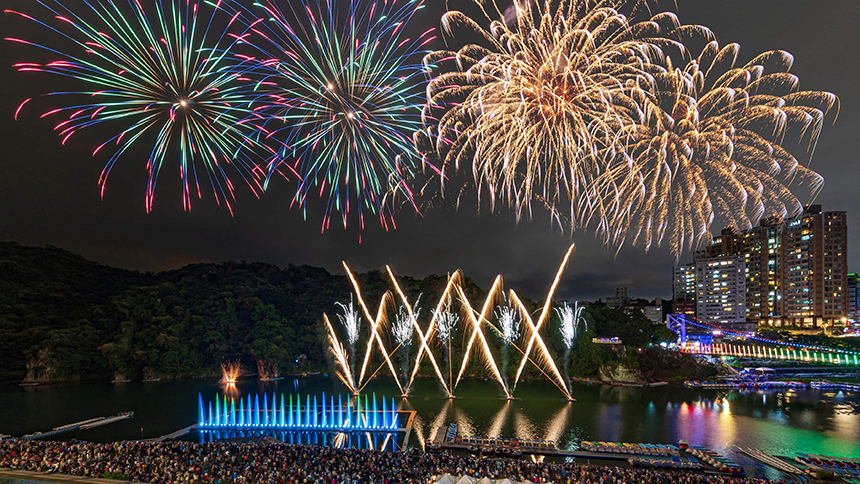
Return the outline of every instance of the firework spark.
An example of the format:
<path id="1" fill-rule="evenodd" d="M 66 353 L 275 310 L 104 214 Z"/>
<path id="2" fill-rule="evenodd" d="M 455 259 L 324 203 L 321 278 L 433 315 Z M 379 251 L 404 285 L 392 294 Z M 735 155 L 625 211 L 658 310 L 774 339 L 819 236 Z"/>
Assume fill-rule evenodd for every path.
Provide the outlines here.
<path id="1" fill-rule="evenodd" d="M 272 175 L 285 169 L 299 174 L 300 180 L 292 203 L 301 207 L 307 218 L 307 198 L 314 193 L 327 200 L 322 223 L 322 231 L 329 229 L 333 212 L 338 213 L 345 228 L 352 212 L 357 212 L 358 222 L 363 229 L 366 209 L 378 217 L 383 228 L 393 227 L 393 198 L 400 197 L 412 202 L 414 196 L 404 180 L 427 168 L 412 143 L 412 134 L 420 129 L 425 75 L 421 64 L 422 48 L 435 38 L 433 29 L 413 36 L 406 26 L 424 5 L 424 1 L 351 0 L 347 2 L 316 1 L 282 2 L 263 0 L 255 4 L 259 18 L 242 13 L 238 4 L 226 2 L 221 7 L 232 11 L 253 33 L 243 39 L 258 49 L 258 74 L 263 105 L 253 115 L 264 117 L 265 138 L 277 140 L 279 160 L 269 165 L 267 185 Z"/>
<path id="2" fill-rule="evenodd" d="M 459 270 L 450 275 L 444 291 L 435 309 L 426 333 L 423 333 L 416 319 L 415 329 L 418 333 L 422 343 L 415 361 L 412 373 L 406 387 L 406 394 L 409 391 L 423 360 L 425 350 L 442 385 L 449 397 L 452 397 L 451 359 L 450 336 L 459 318 L 456 314 L 450 313 L 448 309 L 442 310 L 443 306 L 450 308 L 452 291 L 457 284 L 461 282 L 461 274 Z M 428 343 L 432 338 L 434 329 L 438 331 L 446 349 L 449 372 L 449 378 L 447 383 L 442 375 L 435 358 L 430 350 Z M 405 295 L 389 267 L 387 266 L 390 278 L 397 292 L 409 308 Z M 438 324 L 440 320 L 444 322 Z"/>
<path id="3" fill-rule="evenodd" d="M 257 196 L 262 190 L 263 171 L 249 152 L 269 157 L 268 148 L 252 143 L 249 137 L 260 128 L 249 104 L 255 97 L 253 86 L 242 77 L 249 64 L 231 52 L 236 40 L 218 32 L 214 22 L 216 8 L 207 17 L 196 1 L 154 0 L 145 7 L 137 0 L 122 2 L 84 2 L 86 7 L 74 10 L 58 0 L 35 1 L 44 10 L 33 14 L 6 10 L 50 31 L 57 41 L 43 45 L 22 39 L 10 38 L 5 40 L 37 47 L 58 59 L 45 63 L 23 62 L 15 65 L 21 72 L 41 72 L 72 78 L 70 85 L 84 84 L 93 90 L 49 93 L 50 98 L 71 101 L 61 107 L 49 110 L 42 117 L 62 115 L 65 119 L 54 128 L 66 143 L 76 132 L 96 126 L 120 130 L 97 147 L 92 153 L 113 151 L 99 178 L 103 198 L 109 174 L 121 157 L 134 146 L 151 145 L 146 163 L 148 174 L 145 201 L 146 211 L 152 210 L 157 181 L 163 167 L 172 160 L 178 160 L 183 190 L 183 208 L 190 211 L 192 194 L 202 198 L 202 185 L 208 182 L 219 204 L 224 203 L 232 213 L 234 186 L 227 173 L 237 172 Z"/>
<path id="4" fill-rule="evenodd" d="M 461 380 L 470 357 L 472 347 L 476 339 L 480 341 L 484 364 L 490 371 L 492 375 L 500 384 L 507 398 L 511 398 L 511 394 L 505 381 L 492 354 L 488 343 L 481 327 L 483 322 L 487 322 L 494 301 L 502 292 L 502 276 L 497 276 L 480 313 L 472 308 L 461 286 L 456 288 L 472 328 L 471 336 L 464 352 L 460 370 L 454 386 Z"/>
<path id="5" fill-rule="evenodd" d="M 343 266 L 352 285 L 356 295 L 359 305 L 368 321 L 371 323 L 371 333 L 367 345 L 359 378 L 356 381 L 359 392 L 369 380 L 365 380 L 365 376 L 372 352 L 377 345 L 391 374 L 394 378 L 396 383 L 403 393 L 403 389 L 398 378 L 389 354 L 386 349 L 379 332 L 380 328 L 387 322 L 386 315 L 387 304 L 392 300 L 391 293 L 384 294 L 379 306 L 376 319 L 372 316 L 362 297 L 358 283 L 346 263 L 344 261 Z"/>
<path id="6" fill-rule="evenodd" d="M 552 382 L 558 386 L 569 400 L 573 399 L 564 380 L 545 343 L 538 333 L 541 323 L 546 312 L 546 307 L 543 312 L 537 326 L 533 322 L 525 306 L 518 297 L 514 291 L 510 291 L 510 300 L 519 307 L 524 321 L 532 336 L 529 342 L 536 342 L 538 351 L 537 362 L 532 362 L 542 371 L 541 366 L 537 363 L 542 363 L 544 367 L 549 368 L 551 375 L 548 376 Z M 520 366 L 513 386 L 514 390 L 521 371 L 524 366 L 526 361 L 532 361 L 530 358 L 530 350 L 526 349 L 521 366 Z M 550 305 L 550 298 L 547 298 L 547 305 Z"/>
<path id="7" fill-rule="evenodd" d="M 336 334 L 327 316 L 324 313 L 323 318 L 326 326 L 330 351 L 335 358 L 336 374 L 353 395 L 359 393 L 353 378 L 354 372 L 354 367 L 351 363 L 349 354 L 347 355 L 346 350 L 337 338 Z"/>

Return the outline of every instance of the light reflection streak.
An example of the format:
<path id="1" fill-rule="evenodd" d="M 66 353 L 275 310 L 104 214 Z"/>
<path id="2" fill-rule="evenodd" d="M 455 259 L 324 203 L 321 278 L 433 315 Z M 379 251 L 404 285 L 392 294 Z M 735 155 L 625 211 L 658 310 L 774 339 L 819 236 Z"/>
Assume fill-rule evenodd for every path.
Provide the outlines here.
<path id="1" fill-rule="evenodd" d="M 555 442 L 556 444 L 560 445 L 560 440 L 564 433 L 568 428 L 568 421 L 570 417 L 572 402 L 568 402 L 550 418 L 547 428 L 546 440 Z"/>
<path id="2" fill-rule="evenodd" d="M 503 428 L 508 418 L 512 404 L 509 399 L 493 417 L 485 434 L 489 437 L 493 437 L 497 438 L 501 437 Z"/>

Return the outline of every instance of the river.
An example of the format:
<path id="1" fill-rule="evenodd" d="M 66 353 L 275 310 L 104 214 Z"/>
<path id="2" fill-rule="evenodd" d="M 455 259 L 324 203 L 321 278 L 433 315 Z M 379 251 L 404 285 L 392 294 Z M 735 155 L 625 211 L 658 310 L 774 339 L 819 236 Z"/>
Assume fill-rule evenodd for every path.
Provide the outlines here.
<path id="1" fill-rule="evenodd" d="M 545 439 L 556 441 L 561 448 L 576 449 L 582 440 L 625 442 L 676 443 L 681 439 L 718 450 L 751 469 L 752 476 L 779 477 L 733 452 L 736 446 L 756 447 L 774 454 L 792 456 L 796 451 L 860 458 L 860 394 L 832 390 L 764 391 L 695 390 L 676 386 L 640 388 L 599 385 L 576 385 L 572 393 L 577 402 L 568 403 L 550 382 L 520 382 L 513 401 L 504 401 L 497 386 L 492 381 L 463 380 L 455 391 L 457 398 L 449 401 L 433 380 L 418 380 L 409 399 L 397 402 L 417 412 L 412 443 L 419 447 L 419 440 L 435 434 L 435 428 L 448 423 L 457 423 L 461 434 Z M 0 433 L 18 436 L 94 417 L 134 411 L 134 418 L 91 430 L 61 434 L 61 438 L 100 441 L 151 438 L 166 434 L 196 422 L 198 392 L 208 401 L 225 389 L 212 379 L 113 384 L 92 382 L 45 385 L 34 387 L 0 386 Z M 312 376 L 268 382 L 242 379 L 230 395 L 236 398 L 258 392 L 315 394 L 344 392 L 334 377 Z M 392 379 L 373 380 L 365 391 L 389 397 L 400 395 Z"/>

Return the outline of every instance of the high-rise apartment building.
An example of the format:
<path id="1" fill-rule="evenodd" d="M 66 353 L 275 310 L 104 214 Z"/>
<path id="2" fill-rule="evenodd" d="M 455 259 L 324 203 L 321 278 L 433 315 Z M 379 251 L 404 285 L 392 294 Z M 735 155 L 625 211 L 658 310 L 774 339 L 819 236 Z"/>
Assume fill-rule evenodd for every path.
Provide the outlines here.
<path id="1" fill-rule="evenodd" d="M 673 287 L 673 304 L 672 309 L 674 314 L 684 314 L 690 316 L 696 316 L 696 265 L 694 264 L 678 265 L 674 266 Z"/>
<path id="2" fill-rule="evenodd" d="M 726 256 L 714 258 L 697 260 L 695 264 L 696 270 L 696 317 L 703 321 L 714 324 L 746 323 L 745 282 L 745 261 L 743 256 Z"/>
<path id="3" fill-rule="evenodd" d="M 697 252 L 697 259 L 739 255 L 745 259 L 746 315 L 748 321 L 773 325 L 819 326 L 841 322 L 848 316 L 847 229 L 846 212 L 822 212 L 820 205 L 807 206 L 801 215 L 790 220 L 765 219 L 756 227 L 740 233 L 725 229 L 710 246 Z"/>

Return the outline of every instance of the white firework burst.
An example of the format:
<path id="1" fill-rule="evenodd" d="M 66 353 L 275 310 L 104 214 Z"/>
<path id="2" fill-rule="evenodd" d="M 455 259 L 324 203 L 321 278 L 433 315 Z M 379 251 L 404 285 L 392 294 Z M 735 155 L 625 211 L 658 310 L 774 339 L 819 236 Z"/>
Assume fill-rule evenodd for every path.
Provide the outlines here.
<path id="1" fill-rule="evenodd" d="M 352 296 L 350 296 L 350 301 L 348 305 L 338 302 L 334 303 L 342 308 L 344 315 L 338 315 L 338 318 L 346 330 L 348 341 L 351 347 L 358 341 L 361 319 L 360 313 L 354 309 Z"/>
<path id="2" fill-rule="evenodd" d="M 496 312 L 496 316 L 499 322 L 501 333 L 506 345 L 510 344 L 514 341 L 519 338 L 521 326 L 521 318 L 518 311 L 514 308 L 507 306 L 501 306 Z"/>
<path id="3" fill-rule="evenodd" d="M 571 349 L 576 338 L 580 321 L 584 324 L 587 331 L 587 324 L 582 316 L 583 307 L 578 306 L 577 301 L 572 308 L 565 302 L 561 308 L 556 308 L 555 310 L 561 322 L 560 331 L 565 345 L 567 349 Z"/>

